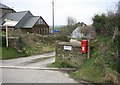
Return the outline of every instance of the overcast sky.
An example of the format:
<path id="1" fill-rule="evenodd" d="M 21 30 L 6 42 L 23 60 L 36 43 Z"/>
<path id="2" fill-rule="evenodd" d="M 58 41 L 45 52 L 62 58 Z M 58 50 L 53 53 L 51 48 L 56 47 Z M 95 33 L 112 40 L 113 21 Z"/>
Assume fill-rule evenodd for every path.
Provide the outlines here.
<path id="1" fill-rule="evenodd" d="M 67 20 L 66 20 L 68 16 L 74 17 L 77 21 L 78 22 L 85 22 L 87 24 L 91 24 L 92 22 L 92 17 L 96 14 L 106 13 L 108 9 L 109 10 L 113 10 L 116 9 L 116 5 L 119 0 L 54 0 L 55 4 L 55 25 L 63 25 L 67 24 Z M 35 16 L 42 16 L 49 25 L 52 25 L 52 0 L 3 0 L 0 2 L 14 9 L 18 12 L 19 11 L 27 11 L 27 10 L 31 11 L 31 13 Z"/>

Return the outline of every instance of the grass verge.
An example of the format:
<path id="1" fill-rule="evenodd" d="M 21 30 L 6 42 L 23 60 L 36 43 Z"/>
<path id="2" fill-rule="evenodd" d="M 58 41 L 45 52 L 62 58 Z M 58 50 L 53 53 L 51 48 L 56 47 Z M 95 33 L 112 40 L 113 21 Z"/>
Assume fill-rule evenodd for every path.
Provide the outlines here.
<path id="1" fill-rule="evenodd" d="M 2 58 L 2 60 L 16 58 L 29 56 L 24 52 L 19 52 L 13 48 L 11 47 L 6 48 L 8 47 L 0 47 L 0 52 L 2 55 L 0 58 L 1 60 Z"/>
<path id="2" fill-rule="evenodd" d="M 81 69 L 78 69 L 78 70 L 71 73 L 70 76 L 70 77 L 74 78 L 74 79 L 79 81 L 80 80 L 86 80 L 93 83 L 107 83 L 111 85 L 116 85 L 116 84 L 120 85 L 120 75 L 116 70 L 116 61 L 117 59 L 115 58 L 116 52 L 115 52 L 117 47 L 117 43 L 112 41 L 112 39 L 111 38 L 106 36 L 107 37 L 103 36 L 98 36 L 96 40 L 92 41 L 92 46 L 93 44 L 94 48 L 95 49 L 91 50 L 91 55 L 94 56 L 90 58 L 92 59 L 87 60 L 83 65 Z M 114 84 L 111 84 L 112 83 Z"/>
<path id="3" fill-rule="evenodd" d="M 48 67 L 61 68 L 73 68 L 75 67 L 71 65 L 64 61 L 59 61 L 55 62 L 51 64 L 48 65 Z"/>
<path id="4" fill-rule="evenodd" d="M 55 51 L 55 48 L 54 39 L 50 37 L 47 37 L 39 35 L 27 34 L 29 35 L 24 35 L 24 37 L 22 37 L 22 40 L 24 48 L 27 52 L 28 54 L 32 55 L 36 55 L 45 53 L 53 51 Z"/>

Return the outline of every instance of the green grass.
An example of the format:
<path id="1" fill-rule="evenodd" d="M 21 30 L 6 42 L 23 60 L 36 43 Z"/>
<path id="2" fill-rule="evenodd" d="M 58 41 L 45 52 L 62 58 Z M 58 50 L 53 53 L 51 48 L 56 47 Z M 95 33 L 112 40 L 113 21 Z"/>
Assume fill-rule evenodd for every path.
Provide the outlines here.
<path id="1" fill-rule="evenodd" d="M 104 68 L 101 66 L 93 67 L 95 66 L 91 66 L 89 67 L 80 69 L 76 71 L 70 73 L 70 77 L 71 77 L 76 80 L 80 81 L 83 80 L 93 83 L 103 83 L 111 81 L 115 83 L 119 83 L 118 85 L 120 84 L 120 78 L 120 74 L 113 70 L 109 68 L 108 67 Z"/>
<path id="2" fill-rule="evenodd" d="M 4 59 L 2 60 L 7 59 L 9 59 L 22 57 L 26 57 L 30 55 L 35 55 L 42 54 L 48 52 L 54 51 L 55 50 L 54 46 L 48 46 L 40 48 L 35 47 L 33 48 L 27 47 L 23 48 L 27 51 L 23 52 L 19 52 L 15 49 L 11 47 L 6 48 L 8 47 L 0 47 L 0 59 Z"/>
<path id="3" fill-rule="evenodd" d="M 92 47 L 93 45 L 94 47 L 91 51 L 92 54 L 91 54 L 93 57 L 85 62 L 82 67 L 82 68 L 77 70 L 77 71 L 71 73 L 70 76 L 75 79 L 78 80 L 85 80 L 89 81 L 93 83 L 102 83 L 111 81 L 116 83 L 117 82 L 120 80 L 120 76 L 119 76 L 120 74 L 116 71 L 115 67 L 116 69 L 115 62 L 116 64 L 115 60 L 115 56 L 116 46 L 117 46 L 116 42 L 113 42 L 111 38 L 106 36 L 107 37 L 103 36 L 98 36 L 95 40 L 91 41 L 90 45 L 91 43 Z"/>
<path id="4" fill-rule="evenodd" d="M 15 48 L 10 47 L 6 48 L 8 47 L 1 47 L 0 50 L 0 52 L 2 55 L 0 58 L 1 59 L 5 60 L 3 59 L 9 59 L 22 57 L 25 56 L 23 57 L 27 56 L 27 54 L 23 52 L 19 52 L 14 49 Z"/>
<path id="5" fill-rule="evenodd" d="M 0 46 L 0 61 L 2 58 L 2 48 Z"/>
<path id="6" fill-rule="evenodd" d="M 94 62 L 91 63 L 91 61 L 93 61 L 93 58 L 90 62 L 90 59 L 88 63 L 87 61 L 82 68 L 76 71 L 71 73 L 70 76 L 75 79 L 78 80 L 82 80 L 80 79 L 89 81 L 91 82 L 94 83 L 100 83 L 104 82 L 105 68 L 103 62 L 102 64 L 103 61 L 99 59 L 94 60 Z"/>
<path id="7" fill-rule="evenodd" d="M 52 67 L 59 68 L 74 68 L 74 66 L 70 65 L 66 62 L 64 61 L 60 61 L 62 62 L 55 62 L 51 64 L 48 65 L 48 67 Z"/>
<path id="8" fill-rule="evenodd" d="M 45 45 L 47 46 L 43 46 L 42 51 L 42 53 L 51 52 L 51 51 L 55 51 L 55 46 L 53 45 Z"/>
<path id="9" fill-rule="evenodd" d="M 24 35 L 24 37 L 22 37 L 23 44 L 25 49 L 26 49 L 27 53 L 31 55 L 35 55 L 42 54 L 48 52 L 55 51 L 54 39 L 53 38 L 49 36 L 45 36 L 39 35 L 27 34 L 29 35 Z"/>
<path id="10" fill-rule="evenodd" d="M 5 47 L 3 47 L 0 51 L 2 55 L 0 59 L 8 59 L 21 57 L 25 57 L 31 55 L 37 55 L 53 51 L 55 51 L 54 39 L 50 37 L 39 35 L 30 34 L 27 34 L 23 35 L 21 39 L 22 39 L 21 44 L 22 42 L 22 48 L 23 48 L 22 52 L 19 52 L 14 49 L 15 48 L 9 47 L 8 49 Z"/>
<path id="11" fill-rule="evenodd" d="M 55 46 L 53 45 L 49 45 L 41 44 L 41 46 L 34 46 L 32 47 L 28 46 L 24 46 L 24 47 L 29 55 L 36 55 L 45 53 L 55 51 Z"/>

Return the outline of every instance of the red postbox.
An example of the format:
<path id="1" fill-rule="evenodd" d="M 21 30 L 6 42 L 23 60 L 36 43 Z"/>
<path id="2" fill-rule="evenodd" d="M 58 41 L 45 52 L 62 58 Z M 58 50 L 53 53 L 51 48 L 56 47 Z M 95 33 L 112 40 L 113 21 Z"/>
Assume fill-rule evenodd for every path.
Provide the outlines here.
<path id="1" fill-rule="evenodd" d="M 81 53 L 86 53 L 87 51 L 88 44 L 88 40 L 82 40 L 81 43 L 81 48 L 80 49 Z"/>

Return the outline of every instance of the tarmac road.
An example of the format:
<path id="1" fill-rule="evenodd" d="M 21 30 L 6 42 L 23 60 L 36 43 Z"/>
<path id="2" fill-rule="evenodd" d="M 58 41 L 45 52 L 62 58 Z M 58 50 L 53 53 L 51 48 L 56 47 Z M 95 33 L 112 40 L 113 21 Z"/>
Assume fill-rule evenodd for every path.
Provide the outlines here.
<path id="1" fill-rule="evenodd" d="M 42 55 L 33 56 L 22 58 L 13 59 L 0 61 L 1 63 L 2 61 L 2 66 L 1 65 L 0 69 L 2 68 L 2 83 L 79 83 L 74 80 L 70 78 L 69 77 L 67 73 L 64 73 L 60 71 L 47 70 L 39 69 L 34 69 L 35 67 L 38 68 L 47 68 L 46 65 L 55 61 L 55 59 L 53 58 L 48 59 L 35 63 L 27 63 L 34 59 L 39 58 L 51 56 L 54 56 L 55 54 L 55 52 L 51 52 L 51 53 L 42 54 Z M 32 69 L 25 69 L 25 67 L 28 67 Z M 15 67 L 20 66 L 21 68 L 19 69 Z M 11 66 L 14 68 L 9 68 Z M 1 77 L 1 73 L 0 75 Z"/>
<path id="2" fill-rule="evenodd" d="M 4 69 L 6 68 L 2 69 L 2 83 L 77 83 L 77 82 L 70 78 L 69 78 L 68 74 L 60 72 L 60 71 L 45 70 L 40 70 L 26 69 Z"/>

